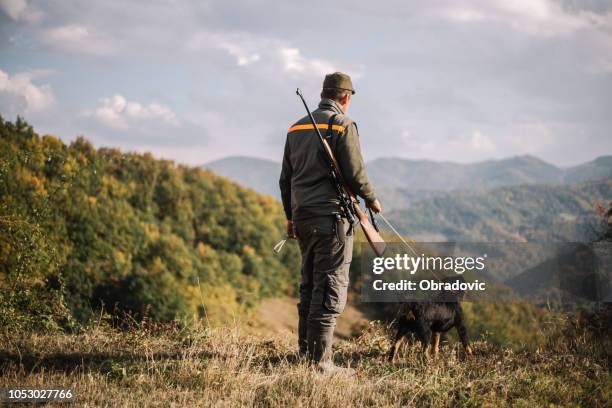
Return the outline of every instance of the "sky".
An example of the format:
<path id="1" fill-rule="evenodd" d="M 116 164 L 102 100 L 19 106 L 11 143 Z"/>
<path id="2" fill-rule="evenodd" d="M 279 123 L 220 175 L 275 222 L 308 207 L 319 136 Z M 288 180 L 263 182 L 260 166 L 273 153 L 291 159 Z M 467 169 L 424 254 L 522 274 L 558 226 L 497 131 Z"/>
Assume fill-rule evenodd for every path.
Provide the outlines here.
<path id="1" fill-rule="evenodd" d="M 21 115 L 41 134 L 52 134 L 69 142 L 82 134 L 96 146 L 118 147 L 124 150 L 144 152 L 194 166 L 228 156 L 243 155 L 281 161 L 287 128 L 305 114 L 294 89 L 300 87 L 312 108 L 316 107 L 324 74 L 339 70 L 351 74 L 356 91 L 348 115 L 357 122 L 364 159 L 395 157 L 452 161 L 462 163 L 530 154 L 560 166 L 572 166 L 612 152 L 612 0 L 557 1 L 551 0 L 310 1 L 232 0 L 206 1 L 150 0 L 146 1 L 0 0 L 0 112 L 6 120 Z"/>

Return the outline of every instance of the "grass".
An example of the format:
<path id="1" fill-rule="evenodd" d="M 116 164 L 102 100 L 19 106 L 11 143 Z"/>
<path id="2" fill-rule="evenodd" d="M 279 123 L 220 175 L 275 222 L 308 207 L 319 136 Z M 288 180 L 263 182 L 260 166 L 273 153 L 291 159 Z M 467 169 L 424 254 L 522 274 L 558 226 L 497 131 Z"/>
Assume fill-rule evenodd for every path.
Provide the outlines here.
<path id="1" fill-rule="evenodd" d="M 295 338 L 287 336 L 261 336 L 248 334 L 239 326 L 182 330 L 174 326 L 140 326 L 133 330 L 123 331 L 100 326 L 75 334 L 55 333 L 23 335 L 5 332 L 0 339 L 0 387 L 73 387 L 80 406 L 285 406 L 331 407 L 368 406 L 572 406 L 604 407 L 612 404 L 612 381 L 610 369 L 609 342 L 596 347 L 582 335 L 562 343 L 552 338 L 549 347 L 531 352 L 519 352 L 493 346 L 482 341 L 473 343 L 475 356 L 465 357 L 455 342 L 444 344 L 439 357 L 423 358 L 418 345 L 408 345 L 399 362 L 392 366 L 382 360 L 389 343 L 387 329 L 374 323 L 361 336 L 351 341 L 336 342 L 334 359 L 339 364 L 350 365 L 358 370 L 355 378 L 317 374 L 306 364 L 295 360 Z"/>

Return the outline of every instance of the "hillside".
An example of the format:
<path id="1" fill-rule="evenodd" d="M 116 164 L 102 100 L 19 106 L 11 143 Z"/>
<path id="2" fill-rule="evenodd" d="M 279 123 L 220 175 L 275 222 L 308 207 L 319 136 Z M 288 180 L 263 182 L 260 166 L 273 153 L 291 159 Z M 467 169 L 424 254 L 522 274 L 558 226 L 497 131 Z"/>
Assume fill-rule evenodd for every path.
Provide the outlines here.
<path id="1" fill-rule="evenodd" d="M 394 211 L 389 214 L 389 218 L 395 223 L 400 231 L 416 239 L 426 240 L 475 241 L 479 242 L 494 241 L 581 241 L 590 239 L 594 227 L 598 225 L 599 219 L 593 208 L 597 202 L 604 204 L 612 200 L 612 179 L 595 182 L 589 182 L 571 186 L 558 186 L 536 185 L 499 188 L 488 192 L 457 192 L 449 193 L 415 203 L 409 209 Z"/>
<path id="2" fill-rule="evenodd" d="M 612 177 L 612 156 L 603 156 L 589 162 L 567 169 L 564 179 L 565 183 L 571 183 L 589 180 L 598 180 Z"/>
<path id="3" fill-rule="evenodd" d="M 295 246 L 288 246 L 281 256 L 275 255 L 270 249 L 284 234 L 284 217 L 279 203 L 271 197 L 258 194 L 205 170 L 178 166 L 169 161 L 157 160 L 150 155 L 128 154 L 109 148 L 96 149 L 82 137 L 68 145 L 53 136 L 39 136 L 22 120 L 12 123 L 0 119 L 0 292 L 0 325 L 71 325 L 85 322 L 103 312 L 118 316 L 128 313 L 138 319 L 149 318 L 160 321 L 170 321 L 176 318 L 206 317 L 215 321 L 226 321 L 250 308 L 264 297 L 293 293 L 297 280 L 295 271 L 299 269 L 299 257 Z"/>

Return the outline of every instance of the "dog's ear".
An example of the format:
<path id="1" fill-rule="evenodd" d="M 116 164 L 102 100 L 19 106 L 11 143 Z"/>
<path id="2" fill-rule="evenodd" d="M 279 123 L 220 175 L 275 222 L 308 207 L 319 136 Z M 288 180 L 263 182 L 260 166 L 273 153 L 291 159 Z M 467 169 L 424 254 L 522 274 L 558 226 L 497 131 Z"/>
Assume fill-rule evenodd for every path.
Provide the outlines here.
<path id="1" fill-rule="evenodd" d="M 407 320 L 416 320 L 416 316 L 414 314 L 412 310 L 407 309 L 405 312 L 405 316 Z"/>

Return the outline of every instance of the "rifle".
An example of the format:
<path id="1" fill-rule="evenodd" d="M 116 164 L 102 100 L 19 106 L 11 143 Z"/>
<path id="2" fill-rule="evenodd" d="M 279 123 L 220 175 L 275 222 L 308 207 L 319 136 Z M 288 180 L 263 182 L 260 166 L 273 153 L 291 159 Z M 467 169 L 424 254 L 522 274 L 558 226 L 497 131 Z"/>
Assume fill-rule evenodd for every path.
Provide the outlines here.
<path id="1" fill-rule="evenodd" d="M 328 142 L 322 136 L 299 88 L 295 91 L 302 101 L 315 131 L 326 154 L 330 168 L 330 178 L 336 190 L 342 211 L 352 227 L 357 217 L 365 236 L 373 250 L 377 256 L 382 256 L 386 247 L 386 243 L 379 233 L 372 210 L 368 208 L 371 222 L 366 214 L 362 211 L 358 200 L 346 182 L 341 173 L 340 168 Z"/>

